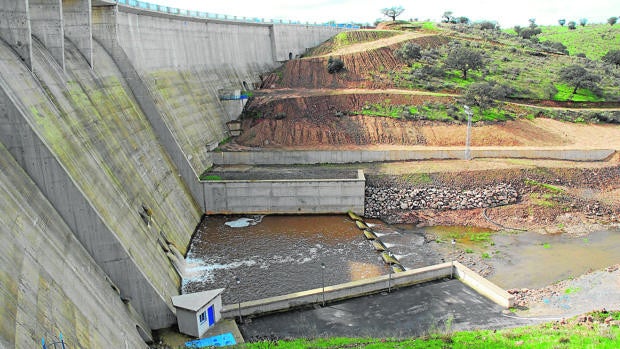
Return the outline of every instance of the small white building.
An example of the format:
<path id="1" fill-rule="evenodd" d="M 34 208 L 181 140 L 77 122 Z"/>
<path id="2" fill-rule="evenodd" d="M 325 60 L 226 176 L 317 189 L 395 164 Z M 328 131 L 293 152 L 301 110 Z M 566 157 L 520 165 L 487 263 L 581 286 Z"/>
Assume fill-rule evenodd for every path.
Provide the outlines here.
<path id="1" fill-rule="evenodd" d="M 224 291 L 224 288 L 220 289 L 212 290 L 176 296 L 172 297 L 173 304 L 176 309 L 176 313 L 179 330 L 182 333 L 199 338 L 212 326 L 222 318 L 220 314 L 222 307 L 221 293 Z"/>

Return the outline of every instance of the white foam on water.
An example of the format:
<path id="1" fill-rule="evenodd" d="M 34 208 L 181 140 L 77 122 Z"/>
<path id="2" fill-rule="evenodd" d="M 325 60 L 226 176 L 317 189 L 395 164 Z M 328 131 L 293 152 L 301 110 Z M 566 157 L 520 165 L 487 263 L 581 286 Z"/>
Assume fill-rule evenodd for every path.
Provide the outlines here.
<path id="1" fill-rule="evenodd" d="M 229 221 L 224 223 L 225 225 L 229 227 L 236 228 L 248 227 L 248 226 L 257 224 L 255 220 L 251 218 L 248 218 L 244 217 L 233 221 Z"/>
<path id="2" fill-rule="evenodd" d="M 200 259 L 188 258 L 186 261 L 185 267 L 183 271 L 183 285 L 195 282 L 214 282 L 214 270 L 235 269 L 244 266 L 252 266 L 258 263 L 253 259 L 237 261 L 224 264 L 219 263 L 211 264 L 206 264 L 204 260 Z"/>

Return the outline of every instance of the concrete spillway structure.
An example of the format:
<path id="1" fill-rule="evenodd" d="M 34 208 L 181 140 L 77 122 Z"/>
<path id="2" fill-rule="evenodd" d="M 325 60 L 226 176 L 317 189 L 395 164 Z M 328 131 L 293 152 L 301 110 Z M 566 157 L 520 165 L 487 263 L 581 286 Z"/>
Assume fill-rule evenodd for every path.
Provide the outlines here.
<path id="1" fill-rule="evenodd" d="M 241 101 L 219 101 L 219 89 L 251 89 L 262 73 L 269 71 L 285 60 L 317 44 L 337 32 L 338 28 L 231 22 L 170 15 L 121 6 L 105 1 L 75 0 L 52 1 L 0 0 L 0 171 L 1 208 L 0 245 L 0 347 L 36 347 L 41 340 L 62 333 L 71 347 L 143 347 L 152 330 L 169 326 L 176 322 L 171 297 L 179 294 L 181 278 L 168 251 L 172 246 L 183 254 L 204 209 L 205 198 L 197 174 L 212 164 L 206 151 L 228 136 L 225 124 L 237 116 L 243 106 Z"/>

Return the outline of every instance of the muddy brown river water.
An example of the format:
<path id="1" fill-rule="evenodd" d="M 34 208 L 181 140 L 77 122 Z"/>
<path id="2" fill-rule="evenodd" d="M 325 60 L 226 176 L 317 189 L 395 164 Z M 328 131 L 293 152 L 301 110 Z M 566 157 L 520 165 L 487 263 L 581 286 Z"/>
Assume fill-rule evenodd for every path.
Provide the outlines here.
<path id="1" fill-rule="evenodd" d="M 209 216 L 204 220 L 193 239 L 187 256 L 183 289 L 185 293 L 217 288 L 227 288 L 222 297 L 225 304 L 263 298 L 311 289 L 340 283 L 387 274 L 390 269 L 386 267 L 369 241 L 365 240 L 362 233 L 346 215 L 310 215 L 306 216 L 273 216 L 255 217 L 259 223 L 238 229 L 225 224 L 241 217 L 235 216 Z M 467 227 L 430 227 L 422 228 L 406 225 L 391 226 L 379 221 L 367 221 L 381 240 L 408 270 L 449 260 L 452 252 L 449 240 L 457 238 L 456 249 L 485 256 L 485 261 L 493 266 L 495 271 L 489 278 L 503 288 L 539 288 L 557 281 L 582 274 L 592 269 L 598 269 L 620 262 L 620 230 L 609 230 L 592 233 L 586 237 L 574 238 L 558 235 L 554 236 L 526 233 L 513 234 L 504 232 L 494 233 L 489 230 Z M 429 242 L 423 237 L 428 232 L 439 237 L 438 241 Z"/>

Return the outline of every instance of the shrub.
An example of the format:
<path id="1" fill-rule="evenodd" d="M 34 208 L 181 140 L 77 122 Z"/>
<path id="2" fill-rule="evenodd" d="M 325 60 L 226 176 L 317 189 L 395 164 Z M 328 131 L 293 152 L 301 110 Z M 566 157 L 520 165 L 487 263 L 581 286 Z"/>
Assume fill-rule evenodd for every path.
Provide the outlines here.
<path id="1" fill-rule="evenodd" d="M 568 54 L 568 50 L 566 46 L 563 44 L 559 42 L 551 41 L 547 41 L 540 43 L 543 48 L 543 49 L 549 52 L 554 52 L 564 54 Z"/>
<path id="2" fill-rule="evenodd" d="M 493 30 L 498 29 L 498 27 L 496 23 L 489 21 L 484 21 L 477 23 L 477 27 L 482 30 Z"/>
<path id="3" fill-rule="evenodd" d="M 332 74 L 342 71 L 344 68 L 344 62 L 339 58 L 337 58 L 329 57 L 327 67 L 329 73 Z"/>
<path id="4" fill-rule="evenodd" d="M 474 83 L 469 86 L 464 95 L 466 103 L 479 107 L 483 110 L 493 105 L 495 100 L 503 99 L 507 96 L 514 92 L 512 88 L 508 86 L 499 84 L 492 82 L 483 81 L 483 82 Z"/>
<path id="5" fill-rule="evenodd" d="M 537 35 L 541 33 L 542 31 L 541 29 L 537 27 L 533 28 L 531 27 L 527 27 L 529 28 L 522 28 L 519 34 L 522 38 L 526 39 L 530 39 Z"/>
<path id="6" fill-rule="evenodd" d="M 404 61 L 409 61 L 418 59 L 422 57 L 421 51 L 421 47 L 416 44 L 411 42 L 407 42 L 395 51 L 395 56 Z"/>
<path id="7" fill-rule="evenodd" d="M 608 63 L 613 64 L 620 66 L 620 50 L 611 50 L 606 53 L 601 59 L 604 61 Z"/>

